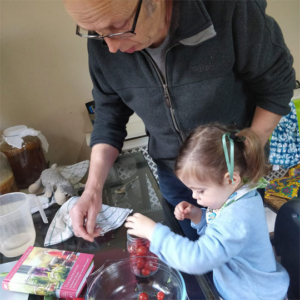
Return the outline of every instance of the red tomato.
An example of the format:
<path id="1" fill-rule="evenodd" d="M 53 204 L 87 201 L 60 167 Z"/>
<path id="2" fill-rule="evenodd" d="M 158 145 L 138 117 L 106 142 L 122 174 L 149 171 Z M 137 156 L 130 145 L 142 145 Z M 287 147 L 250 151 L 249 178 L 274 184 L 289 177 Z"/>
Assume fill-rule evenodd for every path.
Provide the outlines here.
<path id="1" fill-rule="evenodd" d="M 141 272 L 143 274 L 141 275 L 148 276 L 150 273 L 150 269 L 143 268 Z"/>
<path id="2" fill-rule="evenodd" d="M 148 248 L 144 246 L 139 246 L 136 251 L 136 254 L 139 256 L 145 256 L 148 252 Z"/>
<path id="3" fill-rule="evenodd" d="M 150 268 L 151 262 L 147 261 L 146 262 L 144 266 L 145 269 L 149 269 L 150 271 Z"/>
<path id="4" fill-rule="evenodd" d="M 139 257 L 136 259 L 136 265 L 138 269 L 139 269 L 143 268 L 146 262 L 147 261 L 143 258 Z"/>
<path id="5" fill-rule="evenodd" d="M 155 263 L 150 260 L 146 261 L 146 262 L 144 266 L 144 268 L 148 269 L 152 271 L 156 270 L 157 268 L 158 267 L 154 264 Z"/>
<path id="6" fill-rule="evenodd" d="M 132 263 L 136 262 L 137 258 L 138 258 L 135 254 L 131 254 L 130 257 L 130 262 Z"/>
<path id="7" fill-rule="evenodd" d="M 150 245 L 150 241 L 148 239 L 145 243 L 145 245 L 149 250 Z"/>
<path id="8" fill-rule="evenodd" d="M 148 300 L 148 294 L 144 292 L 139 295 L 139 300 Z"/>
<path id="9" fill-rule="evenodd" d="M 165 295 L 164 293 L 160 291 L 157 295 L 157 299 L 159 300 L 163 300 Z"/>

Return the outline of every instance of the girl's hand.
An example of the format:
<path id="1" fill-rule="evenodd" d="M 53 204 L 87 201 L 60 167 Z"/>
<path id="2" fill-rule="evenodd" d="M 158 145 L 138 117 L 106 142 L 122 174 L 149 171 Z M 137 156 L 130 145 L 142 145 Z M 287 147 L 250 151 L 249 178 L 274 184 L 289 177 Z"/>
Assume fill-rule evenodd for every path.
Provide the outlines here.
<path id="1" fill-rule="evenodd" d="M 152 234 L 155 226 L 156 224 L 154 221 L 147 217 L 139 213 L 136 213 L 132 215 L 134 216 L 129 216 L 126 220 L 126 221 L 124 225 L 126 228 L 130 228 L 128 230 L 129 235 L 134 235 L 141 238 L 145 238 L 151 241 Z"/>
<path id="2" fill-rule="evenodd" d="M 199 208 L 185 201 L 181 201 L 175 208 L 174 213 L 175 217 L 179 220 L 190 219 L 193 223 L 197 224 L 200 222 L 202 215 L 202 210 Z"/>
<path id="3" fill-rule="evenodd" d="M 181 201 L 175 208 L 174 213 L 175 217 L 179 220 L 189 219 L 191 218 L 191 214 L 193 205 L 185 201 Z"/>

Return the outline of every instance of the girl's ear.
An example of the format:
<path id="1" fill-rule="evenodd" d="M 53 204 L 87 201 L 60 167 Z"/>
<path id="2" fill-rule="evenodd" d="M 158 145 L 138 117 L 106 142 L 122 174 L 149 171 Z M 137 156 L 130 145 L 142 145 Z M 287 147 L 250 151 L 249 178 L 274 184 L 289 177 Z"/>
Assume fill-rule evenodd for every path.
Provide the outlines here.
<path id="1" fill-rule="evenodd" d="M 225 185 L 229 184 L 235 187 L 235 188 L 238 187 L 242 180 L 241 179 L 240 175 L 238 173 L 234 172 L 233 174 L 233 178 L 234 184 L 232 184 L 232 180 L 231 180 L 229 172 L 227 172 L 224 176 L 224 183 Z"/>

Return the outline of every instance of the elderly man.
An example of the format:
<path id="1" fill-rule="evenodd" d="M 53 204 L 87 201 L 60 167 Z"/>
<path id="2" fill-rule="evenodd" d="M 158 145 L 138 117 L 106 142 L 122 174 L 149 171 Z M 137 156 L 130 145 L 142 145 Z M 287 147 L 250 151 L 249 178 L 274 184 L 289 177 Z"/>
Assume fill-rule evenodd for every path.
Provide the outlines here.
<path id="1" fill-rule="evenodd" d="M 174 0 L 65 0 L 66 9 L 77 24 L 77 35 L 88 39 L 89 66 L 94 88 L 93 95 L 96 105 L 96 120 L 91 139 L 92 154 L 89 175 L 84 193 L 71 212 L 75 235 L 91 241 L 100 233 L 95 229 L 95 218 L 102 205 L 102 189 L 110 168 L 121 150 L 126 133 L 126 124 L 131 114 L 135 112 L 141 117 L 145 124 L 149 138 L 149 153 L 157 164 L 161 192 L 166 200 L 174 206 L 183 200 L 193 201 L 191 192 L 174 175 L 172 169 L 179 148 L 182 142 L 192 130 L 199 125 L 217 121 L 224 124 L 234 124 L 239 127 L 249 127 L 260 136 L 261 144 L 265 144 L 282 116 L 289 113 L 289 102 L 292 96 L 295 80 L 292 65 L 293 60 L 284 42 L 281 31 L 276 22 L 265 14 L 266 0 L 234 0 L 230 1 Z M 197 239 L 196 233 L 190 230 L 189 222 L 182 221 L 181 225 L 188 238 Z"/>

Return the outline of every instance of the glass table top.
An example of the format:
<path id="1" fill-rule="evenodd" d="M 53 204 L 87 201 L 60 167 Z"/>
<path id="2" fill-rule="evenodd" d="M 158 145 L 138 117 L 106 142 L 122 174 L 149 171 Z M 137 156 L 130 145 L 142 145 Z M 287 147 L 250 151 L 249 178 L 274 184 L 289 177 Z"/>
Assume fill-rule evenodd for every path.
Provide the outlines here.
<path id="1" fill-rule="evenodd" d="M 136 152 L 130 154 L 120 155 L 110 171 L 103 190 L 103 203 L 112 206 L 134 209 L 133 212 L 139 212 L 147 216 L 157 222 L 159 222 L 171 228 L 173 232 L 183 235 L 182 231 L 173 214 L 173 209 L 163 198 L 160 192 L 158 184 L 153 175 L 144 157 L 141 152 Z M 126 249 L 127 237 L 127 229 L 122 226 L 105 234 L 104 236 L 95 238 L 93 244 L 77 237 L 73 237 L 62 243 L 48 247 L 49 248 L 80 252 L 95 254 L 95 270 L 99 268 L 108 259 L 120 259 L 128 257 L 129 255 Z M 218 299 L 215 289 L 212 283 L 211 274 L 199 276 L 195 276 L 182 273 L 186 286 L 189 299 L 199 300 L 206 299 Z M 36 231 L 36 240 L 34 246 L 39 247 L 44 247 L 44 240 L 49 226 L 60 206 L 56 204 L 45 210 L 49 223 L 45 225 L 38 213 L 33 214 L 33 218 Z M 0 254 L 0 263 L 18 260 L 21 257 L 7 258 Z M 30 295 L 29 300 L 44 298 L 39 296 Z"/>

